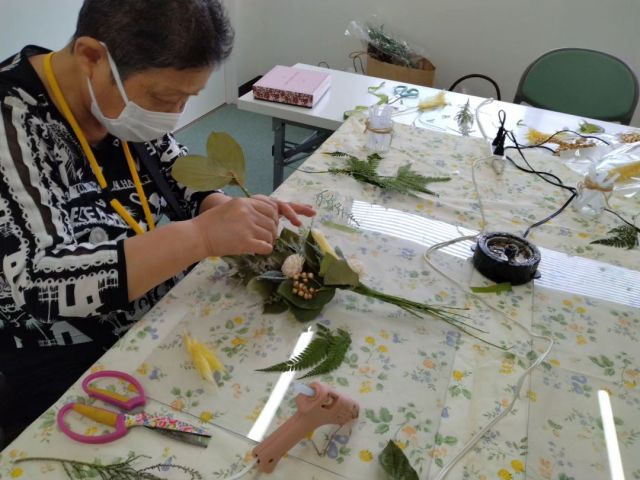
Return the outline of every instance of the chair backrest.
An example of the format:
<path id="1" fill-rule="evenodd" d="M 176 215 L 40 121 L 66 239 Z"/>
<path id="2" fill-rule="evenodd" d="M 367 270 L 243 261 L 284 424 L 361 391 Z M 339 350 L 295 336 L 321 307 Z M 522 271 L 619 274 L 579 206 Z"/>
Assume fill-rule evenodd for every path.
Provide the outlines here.
<path id="1" fill-rule="evenodd" d="M 448 89 L 448 91 L 455 91 L 456 87 L 463 82 L 467 80 L 472 79 L 478 78 L 489 82 L 495 91 L 495 100 L 501 100 L 501 92 L 499 87 L 497 83 L 491 78 L 483 74 L 470 74 L 462 77 L 456 80 Z"/>
<path id="2" fill-rule="evenodd" d="M 629 125 L 638 101 L 639 90 L 637 77 L 625 62 L 607 53 L 581 48 L 562 48 L 545 53 L 528 66 L 522 76 L 513 103 L 525 103 L 536 107 L 608 121 L 615 121 Z"/>

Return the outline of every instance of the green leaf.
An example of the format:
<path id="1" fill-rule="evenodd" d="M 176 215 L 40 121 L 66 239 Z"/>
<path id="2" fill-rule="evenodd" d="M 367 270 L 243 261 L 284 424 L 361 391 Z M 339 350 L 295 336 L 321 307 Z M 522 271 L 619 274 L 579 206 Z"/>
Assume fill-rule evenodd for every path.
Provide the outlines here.
<path id="1" fill-rule="evenodd" d="M 371 94 L 375 96 L 380 100 L 378 100 L 377 105 L 381 105 L 389 103 L 389 97 L 387 94 L 373 93 Z"/>
<path id="2" fill-rule="evenodd" d="M 263 369 L 259 369 L 256 371 L 267 372 L 278 372 L 299 371 L 313 366 L 319 363 L 322 359 L 326 357 L 330 341 L 332 337 L 328 329 L 318 323 L 317 327 L 318 329 L 313 340 L 309 344 L 299 355 L 288 360 Z"/>
<path id="3" fill-rule="evenodd" d="M 418 473 L 413 469 L 404 453 L 394 442 L 390 440 L 385 448 L 378 457 L 380 464 L 391 480 L 418 480 Z"/>
<path id="4" fill-rule="evenodd" d="M 580 123 L 579 128 L 579 133 L 586 134 L 591 134 L 604 133 L 605 129 L 601 126 L 590 123 L 585 120 L 584 120 Z"/>
<path id="5" fill-rule="evenodd" d="M 277 284 L 267 281 L 262 281 L 257 279 L 259 278 L 255 277 L 248 282 L 247 286 L 250 290 L 257 293 L 265 300 L 270 299 L 277 290 Z"/>
<path id="6" fill-rule="evenodd" d="M 368 110 L 369 107 L 360 105 L 361 106 L 357 106 L 350 110 L 345 111 L 343 114 L 343 119 L 345 120 L 357 113 Z"/>
<path id="7" fill-rule="evenodd" d="M 297 321 L 302 323 L 306 323 L 314 320 L 321 314 L 322 308 L 315 310 L 303 309 L 296 306 L 285 300 L 288 306 L 289 310 Z"/>
<path id="8" fill-rule="evenodd" d="M 208 191 L 218 189 L 231 184 L 243 186 L 245 181 L 245 159 L 240 145 L 227 133 L 215 132 L 210 135 L 207 144 L 208 156 L 194 155 L 189 155 L 178 158 L 172 168 L 172 175 L 176 181 L 196 191 Z"/>
<path id="9" fill-rule="evenodd" d="M 234 180 L 233 184 L 244 185 L 246 172 L 245 157 L 242 148 L 232 136 L 224 132 L 213 132 L 209 137 L 207 141 L 207 151 L 208 157 L 214 160 L 216 164 L 233 173 Z"/>
<path id="10" fill-rule="evenodd" d="M 374 93 L 375 93 L 383 87 L 385 87 L 384 86 L 386 82 L 382 81 L 379 85 L 375 86 L 372 86 L 368 87 L 368 92 L 373 94 Z"/>
<path id="11" fill-rule="evenodd" d="M 471 287 L 471 291 L 474 293 L 495 293 L 499 295 L 504 292 L 512 292 L 512 285 L 508 282 L 501 283 L 492 285 L 484 287 Z"/>
<path id="12" fill-rule="evenodd" d="M 351 337 L 349 333 L 339 328 L 336 335 L 332 336 L 330 340 L 326 358 L 317 366 L 301 378 L 306 378 L 313 376 L 329 373 L 337 369 L 342 363 L 351 344 Z"/>
<path id="13" fill-rule="evenodd" d="M 229 173 L 217 168 L 213 160 L 207 157 L 196 155 L 188 155 L 178 158 L 175 162 L 172 168 L 172 177 L 179 183 L 196 191 L 206 191 L 219 189 L 231 183 L 232 177 Z"/>
<path id="14" fill-rule="evenodd" d="M 285 302 L 279 302 L 275 302 L 265 303 L 263 305 L 263 314 L 278 314 L 288 311 L 289 307 Z"/>
<path id="15" fill-rule="evenodd" d="M 323 284 L 326 286 L 346 286 L 355 287 L 359 285 L 359 277 L 357 273 L 353 271 L 346 260 L 341 259 L 337 259 L 331 255 L 327 254 L 323 259 L 320 268 L 320 274 L 323 278 Z"/>
<path id="16" fill-rule="evenodd" d="M 289 279 L 280 284 L 277 291 L 278 295 L 287 300 L 291 304 L 301 309 L 310 310 L 320 310 L 328 303 L 332 300 L 335 294 L 335 288 L 322 287 L 317 291 L 312 299 L 307 300 L 297 295 L 293 295 L 293 281 Z"/>

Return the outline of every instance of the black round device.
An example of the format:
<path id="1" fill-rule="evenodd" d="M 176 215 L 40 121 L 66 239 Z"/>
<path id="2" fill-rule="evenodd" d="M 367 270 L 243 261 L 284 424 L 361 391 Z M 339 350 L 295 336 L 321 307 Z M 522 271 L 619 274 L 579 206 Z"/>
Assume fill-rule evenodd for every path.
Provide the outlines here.
<path id="1" fill-rule="evenodd" d="M 537 269 L 541 259 L 541 255 L 537 247 L 525 239 L 505 232 L 492 232 L 480 236 L 477 240 L 474 251 L 473 264 L 478 271 L 496 283 L 508 282 L 514 285 L 524 284 L 540 276 Z"/>

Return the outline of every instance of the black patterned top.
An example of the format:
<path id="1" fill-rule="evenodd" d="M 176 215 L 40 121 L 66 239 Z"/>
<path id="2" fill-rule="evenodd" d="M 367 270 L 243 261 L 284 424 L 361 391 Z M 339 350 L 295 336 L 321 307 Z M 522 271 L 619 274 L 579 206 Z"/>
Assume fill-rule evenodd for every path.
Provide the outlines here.
<path id="1" fill-rule="evenodd" d="M 96 342 L 96 346 L 108 347 L 163 296 L 177 281 L 178 277 L 161 284 L 136 301 L 128 302 L 124 240 L 135 233 L 109 205 L 109 199 L 116 198 L 146 230 L 145 218 L 119 140 L 110 135 L 93 150 L 110 188 L 102 191 L 70 126 L 57 110 L 28 59 L 32 55 L 47 53 L 45 49 L 29 46 L 0 66 L 0 351 Z M 183 209 L 194 216 L 205 194 L 194 194 L 176 183 L 169 174 L 173 162 L 187 151 L 169 135 L 145 145 L 156 159 Z M 155 220 L 174 216 L 144 168 L 138 164 L 139 174 Z"/>

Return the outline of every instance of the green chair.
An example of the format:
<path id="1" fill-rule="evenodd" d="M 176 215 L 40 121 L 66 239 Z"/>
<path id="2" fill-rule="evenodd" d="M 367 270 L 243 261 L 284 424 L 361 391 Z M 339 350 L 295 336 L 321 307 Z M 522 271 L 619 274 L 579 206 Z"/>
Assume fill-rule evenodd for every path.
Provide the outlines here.
<path id="1" fill-rule="evenodd" d="M 637 77 L 625 62 L 609 54 L 593 50 L 578 48 L 562 48 L 545 53 L 527 67 L 520 80 L 513 103 L 526 103 L 532 106 L 600 120 L 618 122 L 628 125 L 632 118 L 638 101 L 639 89 Z"/>

